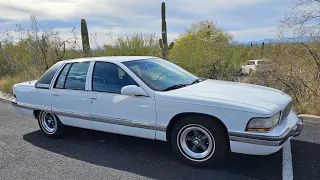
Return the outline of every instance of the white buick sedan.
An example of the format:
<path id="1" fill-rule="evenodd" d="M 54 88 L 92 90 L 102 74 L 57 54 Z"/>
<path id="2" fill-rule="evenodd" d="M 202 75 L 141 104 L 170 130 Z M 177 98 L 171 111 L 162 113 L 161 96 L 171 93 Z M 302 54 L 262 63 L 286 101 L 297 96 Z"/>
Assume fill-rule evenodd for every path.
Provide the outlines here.
<path id="1" fill-rule="evenodd" d="M 229 152 L 241 153 L 255 155 L 268 155 L 279 151 L 285 142 L 298 135 L 302 129 L 302 120 L 295 112 L 292 106 L 292 98 L 281 91 L 274 89 L 260 86 L 199 78 L 170 62 L 154 57 L 131 57 L 102 57 L 77 59 L 58 62 L 54 65 L 38 80 L 16 84 L 13 88 L 14 97 L 11 102 L 16 111 L 23 115 L 36 118 L 42 131 L 49 137 L 57 138 L 62 135 L 66 126 L 70 126 L 169 142 L 179 158 L 194 166 L 219 165 Z"/>

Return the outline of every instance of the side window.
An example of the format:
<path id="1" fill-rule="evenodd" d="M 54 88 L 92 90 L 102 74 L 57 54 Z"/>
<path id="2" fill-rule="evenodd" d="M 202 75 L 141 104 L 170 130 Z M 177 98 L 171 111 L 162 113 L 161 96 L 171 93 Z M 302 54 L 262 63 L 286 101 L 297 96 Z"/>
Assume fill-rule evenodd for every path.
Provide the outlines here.
<path id="1" fill-rule="evenodd" d="M 65 85 L 65 82 L 67 74 L 68 73 L 71 66 L 71 64 L 66 64 L 62 71 L 61 70 L 60 74 L 57 79 L 55 83 L 54 88 L 56 88 L 63 89 Z"/>
<path id="2" fill-rule="evenodd" d="M 122 69 L 118 67 L 119 78 L 121 78 L 122 79 L 126 74 Z"/>
<path id="3" fill-rule="evenodd" d="M 63 62 L 64 61 L 61 61 L 57 63 L 47 70 L 41 77 L 37 82 L 35 86 L 36 88 L 40 88 L 49 89 L 49 87 L 53 77 L 58 69 L 59 69 Z"/>
<path id="4" fill-rule="evenodd" d="M 79 63 L 73 63 L 68 73 L 67 72 L 67 76 L 65 84 L 65 89 L 81 90 L 85 90 L 85 86 L 87 73 L 89 66 L 90 63 L 88 62 L 83 62 Z"/>
<path id="5" fill-rule="evenodd" d="M 95 91 L 104 92 L 115 93 L 119 93 L 120 95 L 122 87 L 129 85 L 137 85 L 133 79 L 124 71 L 116 65 L 112 63 L 102 62 L 96 62 L 94 67 L 92 83 L 92 90 Z"/>

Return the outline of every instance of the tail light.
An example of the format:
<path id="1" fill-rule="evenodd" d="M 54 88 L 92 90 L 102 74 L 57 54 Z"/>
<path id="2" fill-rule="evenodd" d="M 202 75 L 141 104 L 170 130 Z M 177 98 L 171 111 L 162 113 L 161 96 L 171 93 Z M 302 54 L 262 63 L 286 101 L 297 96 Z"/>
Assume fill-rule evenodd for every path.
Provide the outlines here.
<path id="1" fill-rule="evenodd" d="M 16 94 L 13 94 L 11 101 L 14 102 L 18 101 L 17 100 L 17 98 Z"/>

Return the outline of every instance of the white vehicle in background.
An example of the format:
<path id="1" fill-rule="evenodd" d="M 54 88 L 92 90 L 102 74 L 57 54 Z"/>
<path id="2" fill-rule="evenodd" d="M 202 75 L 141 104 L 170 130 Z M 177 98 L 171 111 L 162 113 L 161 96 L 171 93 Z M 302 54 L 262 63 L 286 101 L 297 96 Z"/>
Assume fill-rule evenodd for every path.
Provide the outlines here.
<path id="1" fill-rule="evenodd" d="M 39 125 L 44 134 L 52 138 L 59 138 L 63 133 L 66 126 L 70 126 L 163 141 L 167 141 L 179 158 L 192 165 L 198 166 L 211 165 L 219 165 L 229 152 L 241 153 L 255 155 L 268 155 L 279 151 L 285 142 L 289 141 L 294 136 L 298 136 L 302 129 L 302 121 L 293 109 L 291 97 L 279 90 L 261 86 L 199 78 L 176 65 L 167 61 L 153 57 L 105 57 L 76 59 L 58 62 L 49 69 L 39 80 L 16 84 L 13 88 L 14 97 L 11 102 L 16 111 L 23 115 L 32 117 L 38 120 Z"/>
<path id="2" fill-rule="evenodd" d="M 250 60 L 246 62 L 242 67 L 241 65 L 241 73 L 246 75 L 251 74 L 254 72 L 261 66 L 269 64 L 268 60 L 261 59 L 259 60 Z"/>

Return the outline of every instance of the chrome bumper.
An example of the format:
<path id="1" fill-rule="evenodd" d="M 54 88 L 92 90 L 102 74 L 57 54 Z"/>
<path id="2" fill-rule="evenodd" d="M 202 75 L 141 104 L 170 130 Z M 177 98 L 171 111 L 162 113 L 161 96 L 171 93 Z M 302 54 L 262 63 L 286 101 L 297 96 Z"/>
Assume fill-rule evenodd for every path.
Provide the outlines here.
<path id="1" fill-rule="evenodd" d="M 299 120 L 297 124 L 292 128 L 291 129 L 287 129 L 284 133 L 279 136 L 272 136 L 254 135 L 250 134 L 238 133 L 229 132 L 229 135 L 230 141 L 234 141 L 239 142 L 251 144 L 261 145 L 268 146 L 280 146 L 290 138 L 293 137 L 299 136 L 302 130 L 303 126 L 303 119 L 300 115 L 299 117 Z"/>

